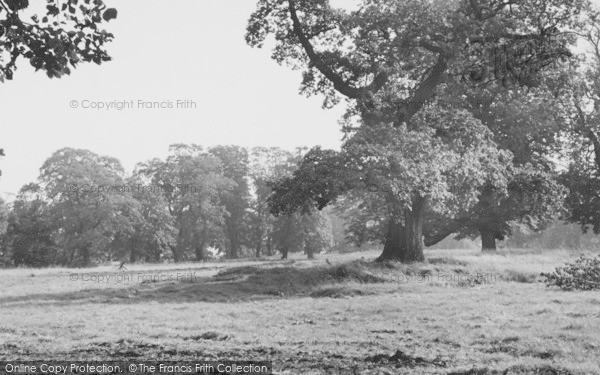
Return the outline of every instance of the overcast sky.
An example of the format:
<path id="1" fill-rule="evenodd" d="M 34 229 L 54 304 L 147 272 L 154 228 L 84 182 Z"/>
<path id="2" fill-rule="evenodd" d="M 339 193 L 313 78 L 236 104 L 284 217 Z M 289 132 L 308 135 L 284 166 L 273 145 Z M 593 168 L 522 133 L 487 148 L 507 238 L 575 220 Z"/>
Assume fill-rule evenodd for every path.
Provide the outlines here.
<path id="1" fill-rule="evenodd" d="M 35 180 L 43 161 L 59 148 L 66 147 L 82 148 L 119 158 L 127 170 L 132 170 L 136 163 L 155 157 L 164 157 L 171 143 L 195 143 L 203 145 L 233 144 L 245 146 L 278 146 L 289 149 L 299 146 L 339 147 L 341 136 L 338 120 L 343 112 L 342 105 L 332 110 L 322 110 L 320 98 L 309 99 L 298 95 L 300 73 L 279 66 L 270 59 L 270 51 L 253 49 L 246 45 L 244 39 L 246 22 L 255 6 L 255 0 L 182 0 L 167 2 L 156 0 L 130 0 L 117 2 L 113 0 L 119 11 L 119 18 L 107 25 L 117 38 L 108 47 L 114 61 L 101 65 L 82 65 L 68 77 L 50 80 L 41 72 L 36 73 L 23 60 L 13 81 L 0 85 L 0 147 L 5 148 L 6 156 L 0 159 L 0 195 L 9 198 L 24 184 Z M 189 100 L 197 102 L 197 109 L 137 109 L 140 100 L 151 102 Z M 95 102 L 132 101 L 135 108 L 120 110 L 100 110 L 81 108 Z M 354 0 L 336 0 L 342 3 Z"/>
<path id="2" fill-rule="evenodd" d="M 25 61 L 21 63 L 13 81 L 0 86 L 0 147 L 5 149 L 6 156 L 0 159 L 0 194 L 16 193 L 22 185 L 35 180 L 43 161 L 59 148 L 66 147 L 82 148 L 119 158 L 127 170 L 131 170 L 137 162 L 156 157 L 164 157 L 170 144 L 184 142 L 204 145 L 233 144 L 247 146 L 278 146 L 290 149 L 304 145 L 321 145 L 325 147 L 339 147 L 341 136 L 338 120 L 344 109 L 322 110 L 319 98 L 308 99 L 297 94 L 301 74 L 279 66 L 270 59 L 270 51 L 250 48 L 244 40 L 246 22 L 255 7 L 255 0 L 179 0 L 166 3 L 158 0 L 128 0 L 111 3 L 118 6 L 119 18 L 106 26 L 117 38 L 107 47 L 114 61 L 101 65 L 81 65 L 68 77 L 50 80 L 41 72 L 35 73 Z M 80 108 L 94 101 L 115 101 L 139 101 L 163 101 L 192 100 L 197 103 L 197 109 L 133 109 L 102 111 Z M 74 99 L 80 104 L 76 110 L 70 107 Z"/>

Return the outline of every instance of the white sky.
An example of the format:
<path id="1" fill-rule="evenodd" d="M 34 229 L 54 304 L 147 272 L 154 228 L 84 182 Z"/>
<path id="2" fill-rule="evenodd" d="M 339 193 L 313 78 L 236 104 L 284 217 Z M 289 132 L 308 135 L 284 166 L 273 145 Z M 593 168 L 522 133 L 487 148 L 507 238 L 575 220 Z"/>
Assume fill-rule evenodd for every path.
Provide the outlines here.
<path id="1" fill-rule="evenodd" d="M 43 161 L 61 147 L 85 148 L 100 154 L 116 156 L 129 171 L 139 162 L 166 155 L 168 146 L 174 143 L 196 143 L 204 145 L 231 144 L 246 146 L 278 146 L 289 149 L 299 146 L 339 147 L 341 134 L 337 121 L 343 112 L 343 104 L 332 110 L 322 110 L 320 98 L 308 99 L 298 94 L 300 73 L 278 65 L 270 59 L 270 51 L 249 48 L 244 40 L 246 22 L 255 7 L 256 0 L 182 0 L 166 2 L 157 0 L 108 1 L 119 9 L 119 18 L 106 26 L 117 38 L 108 47 L 114 61 L 101 65 L 80 65 L 71 76 L 50 80 L 41 72 L 36 72 L 23 60 L 13 82 L 0 84 L 0 148 L 5 148 L 6 156 L 0 159 L 0 195 L 8 199 L 24 184 L 35 180 Z M 198 109 L 138 109 L 102 111 L 70 108 L 71 100 L 113 101 L 118 100 L 175 101 L 179 99 L 195 100 Z M 352 5 L 355 0 L 335 0 L 336 5 Z"/>
<path id="2" fill-rule="evenodd" d="M 100 154 L 116 156 L 129 171 L 139 162 L 155 157 L 164 157 L 170 144 L 182 142 L 206 145 L 231 144 L 246 146 L 278 146 L 289 149 L 299 146 L 339 147 L 341 134 L 337 121 L 343 112 L 342 106 L 332 110 L 322 110 L 320 98 L 308 99 L 298 94 L 301 73 L 278 65 L 270 59 L 270 50 L 251 49 L 244 41 L 246 23 L 257 2 L 251 0 L 182 0 L 167 2 L 156 0 L 130 0 L 118 2 L 114 1 L 108 3 L 118 6 L 119 18 L 107 25 L 107 29 L 115 34 L 115 41 L 107 47 L 114 61 L 101 65 L 81 65 L 65 78 L 49 80 L 42 71 L 37 73 L 23 60 L 12 82 L 0 84 L 0 148 L 5 148 L 6 156 L 0 159 L 0 194 L 8 199 L 24 184 L 35 180 L 42 164 L 54 151 L 65 146 L 88 149 Z M 142 109 L 102 111 L 70 108 L 70 100 L 135 100 L 153 101 L 188 99 L 198 102 L 198 109 Z"/>

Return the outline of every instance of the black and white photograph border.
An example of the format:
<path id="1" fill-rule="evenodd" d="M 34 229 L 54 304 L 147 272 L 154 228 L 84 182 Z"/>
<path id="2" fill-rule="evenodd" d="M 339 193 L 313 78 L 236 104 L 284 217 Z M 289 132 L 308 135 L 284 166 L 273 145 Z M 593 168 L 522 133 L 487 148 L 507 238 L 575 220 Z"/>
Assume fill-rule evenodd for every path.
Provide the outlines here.
<path id="1" fill-rule="evenodd" d="M 157 0 L 0 0 L 0 374 L 82 374 L 429 375 L 600 375 L 600 0 L 179 0 L 168 4 Z"/>

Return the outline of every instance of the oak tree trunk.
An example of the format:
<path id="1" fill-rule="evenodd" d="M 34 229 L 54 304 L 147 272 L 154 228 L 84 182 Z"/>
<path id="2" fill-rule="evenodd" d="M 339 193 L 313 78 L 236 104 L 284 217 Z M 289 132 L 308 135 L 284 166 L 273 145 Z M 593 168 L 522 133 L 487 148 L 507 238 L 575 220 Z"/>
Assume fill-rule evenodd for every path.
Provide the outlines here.
<path id="1" fill-rule="evenodd" d="M 404 213 L 405 215 L 405 252 L 401 260 L 403 262 L 424 261 L 423 221 L 424 217 L 425 199 L 418 197 L 413 200 L 411 209 L 406 209 Z"/>
<path id="2" fill-rule="evenodd" d="M 181 255 L 180 255 L 182 250 L 179 241 L 178 242 L 175 246 L 171 246 L 171 249 L 173 253 L 173 261 L 176 263 L 181 261 Z"/>
<path id="3" fill-rule="evenodd" d="M 204 259 L 204 251 L 205 245 L 203 244 L 198 245 L 200 246 L 195 247 L 196 262 L 197 261 L 203 261 Z"/>
<path id="4" fill-rule="evenodd" d="M 379 256 L 378 261 L 393 260 L 398 260 L 398 261 L 402 259 L 402 255 L 405 251 L 404 230 L 402 223 L 393 218 L 391 218 L 388 223 L 388 229 L 387 227 L 386 237 L 382 254 Z"/>
<path id="5" fill-rule="evenodd" d="M 266 247 L 267 251 L 267 255 L 271 256 L 275 254 L 274 253 L 272 243 L 272 239 L 270 234 L 267 238 Z"/>
<path id="6" fill-rule="evenodd" d="M 496 243 L 496 238 L 494 232 L 488 229 L 480 229 L 480 232 L 482 244 L 482 251 L 485 252 L 493 252 L 497 250 Z"/>
<path id="7" fill-rule="evenodd" d="M 228 256 L 229 259 L 237 259 L 239 256 L 239 245 L 237 241 L 232 241 L 230 249 Z"/>
<path id="8" fill-rule="evenodd" d="M 259 258 L 261 256 L 262 244 L 262 240 L 258 240 L 256 246 L 256 258 Z"/>
<path id="9" fill-rule="evenodd" d="M 383 251 L 378 259 L 379 261 L 390 260 L 400 261 L 406 263 L 424 260 L 423 221 L 425 202 L 423 198 L 418 197 L 413 200 L 412 209 L 404 209 L 404 225 L 397 219 L 392 218 L 389 222 Z"/>
<path id="10" fill-rule="evenodd" d="M 87 267 L 91 265 L 91 257 L 90 250 L 88 245 L 87 245 L 83 247 L 82 252 L 82 266 Z"/>

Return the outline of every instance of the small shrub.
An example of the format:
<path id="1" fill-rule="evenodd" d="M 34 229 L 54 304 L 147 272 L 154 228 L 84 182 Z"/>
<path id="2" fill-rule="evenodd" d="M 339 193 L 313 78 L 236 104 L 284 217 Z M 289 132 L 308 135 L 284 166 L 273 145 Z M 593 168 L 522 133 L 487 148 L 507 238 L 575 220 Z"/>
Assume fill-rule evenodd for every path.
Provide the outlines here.
<path id="1" fill-rule="evenodd" d="M 541 276 L 545 278 L 545 283 L 547 287 L 556 286 L 564 290 L 589 290 L 600 289 L 600 256 L 592 258 L 582 256 L 573 263 L 570 263 L 563 267 L 557 267 L 553 273 L 542 273 Z"/>

